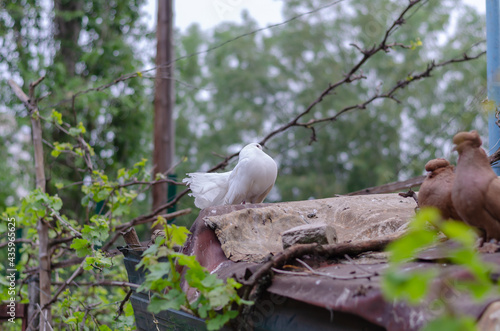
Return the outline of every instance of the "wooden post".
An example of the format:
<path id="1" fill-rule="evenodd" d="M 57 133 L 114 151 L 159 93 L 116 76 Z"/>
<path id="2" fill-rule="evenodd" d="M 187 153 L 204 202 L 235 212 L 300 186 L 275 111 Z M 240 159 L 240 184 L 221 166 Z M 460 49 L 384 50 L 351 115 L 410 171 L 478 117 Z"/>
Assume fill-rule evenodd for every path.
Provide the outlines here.
<path id="1" fill-rule="evenodd" d="M 137 234 L 134 228 L 132 227 L 127 230 L 123 232 L 122 233 L 122 237 L 123 235 L 126 244 L 132 249 L 136 249 L 141 247 L 141 243 L 140 242 Z"/>
<path id="2" fill-rule="evenodd" d="M 175 101 L 174 78 L 174 59 L 173 36 L 173 0 L 158 0 L 157 29 L 156 35 L 157 41 L 155 95 L 154 108 L 155 106 L 154 123 L 154 153 L 153 157 L 154 167 L 154 174 L 161 173 L 166 175 L 173 164 L 174 152 L 174 145 L 175 129 L 173 121 L 173 110 Z M 153 199 L 153 210 L 166 202 L 167 198 L 167 183 L 153 185 L 152 193 Z"/>
<path id="3" fill-rule="evenodd" d="M 38 114 L 37 102 L 35 96 L 35 87 L 46 77 L 40 77 L 37 81 L 30 83 L 29 90 L 29 98 L 13 80 L 9 80 L 8 82 L 17 97 L 21 100 L 28 110 L 31 118 L 35 164 L 36 184 L 36 188 L 45 193 L 45 186 L 44 161 L 41 123 Z M 39 237 L 39 303 L 42 308 L 51 300 L 51 276 L 48 227 L 43 219 L 38 219 L 37 229 Z M 50 307 L 45 307 L 39 317 L 40 330 L 48 329 L 45 324 L 51 324 L 51 312 Z M 30 305 L 28 314 L 28 318 L 31 319 L 35 311 L 32 306 L 36 300 L 34 297 L 30 297 Z M 28 292 L 36 295 L 36 289 L 29 289 Z M 37 286 L 36 282 L 30 282 L 33 286 Z"/>

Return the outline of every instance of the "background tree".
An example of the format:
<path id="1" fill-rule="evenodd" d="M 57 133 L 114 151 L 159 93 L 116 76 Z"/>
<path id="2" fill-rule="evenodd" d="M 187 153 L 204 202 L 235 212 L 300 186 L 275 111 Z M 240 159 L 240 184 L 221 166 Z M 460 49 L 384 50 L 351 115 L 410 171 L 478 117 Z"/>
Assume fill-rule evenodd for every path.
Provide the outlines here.
<path id="1" fill-rule="evenodd" d="M 0 60 L 6 68 L 3 75 L 24 83 L 34 80 L 44 74 L 47 78 L 40 88 L 40 96 L 45 96 L 40 102 L 41 112 L 55 109 L 74 126 L 81 122 L 88 131 L 90 144 L 97 154 L 94 160 L 99 168 L 107 172 L 132 165 L 143 157 L 149 157 L 151 149 L 152 105 L 151 82 L 147 80 L 125 80 L 108 89 L 92 93 L 86 93 L 78 96 L 77 102 L 72 93 L 108 83 L 123 74 L 138 71 L 149 59 L 147 50 L 153 37 L 146 27 L 142 7 L 145 1 L 141 0 L 119 1 L 79 0 L 75 1 L 57 0 L 51 3 L 34 0 L 7 3 L 0 19 L 0 40 L 4 46 L 0 51 Z M 46 158 L 48 162 L 48 193 L 55 194 L 55 183 L 64 185 L 84 180 L 89 174 L 78 170 L 84 167 L 75 159 Z M 6 106 L 2 114 L 4 118 L 10 118 L 15 114 L 18 119 L 18 130 L 25 130 L 26 112 L 12 96 L 4 80 L 0 84 L 0 97 Z M 77 186 L 65 188 L 62 198 L 75 217 L 84 215 L 80 202 L 80 190 Z M 63 144 L 67 138 L 56 127 L 50 126 L 44 129 L 50 134 L 45 137 L 47 145 L 52 146 L 53 140 Z M 1 192 L 14 198 L 7 201 L 12 205 L 18 198 L 9 187 L 2 186 Z M 1 146 L 4 152 L 8 145 Z"/>
<path id="2" fill-rule="evenodd" d="M 300 112 L 330 83 L 337 82 L 362 55 L 358 48 L 369 48 L 378 43 L 386 27 L 406 3 L 382 0 L 373 2 L 356 1 L 334 6 L 268 30 L 263 34 L 255 34 L 239 39 L 213 51 L 178 62 L 180 79 L 195 84 L 201 90 L 186 94 L 180 103 L 177 125 L 179 131 L 178 154 L 189 156 L 188 170 L 206 170 L 219 159 L 210 153 L 226 154 L 234 152 L 245 143 L 259 139 Z M 411 85 L 396 95 L 401 104 L 389 99 L 373 102 L 364 109 L 344 113 L 335 121 L 316 125 L 316 143 L 310 144 L 311 131 L 295 127 L 267 143 L 270 152 L 281 165 L 275 192 L 268 199 L 284 201 L 327 197 L 422 174 L 425 161 L 437 156 L 452 157 L 450 140 L 455 132 L 473 128 L 485 130 L 485 118 L 478 108 L 485 84 L 485 57 L 478 60 L 449 66 L 433 73 L 431 78 Z M 362 72 L 367 78 L 341 88 L 317 105 L 307 119 L 331 116 L 344 107 L 362 102 L 381 90 L 388 89 L 400 79 L 411 79 L 412 74 L 425 70 L 428 64 L 459 56 L 467 51 L 478 54 L 485 48 L 484 18 L 471 8 L 448 1 L 423 3 L 391 37 L 401 43 L 411 45 L 411 49 L 393 48 L 387 54 L 379 53 L 363 65 Z M 209 32 L 202 32 L 196 25 L 190 28 L 179 44 L 179 55 L 210 48 L 234 37 L 257 28 L 257 23 L 246 15 L 242 25 L 226 23 Z M 292 2 L 284 4 L 285 19 L 321 6 L 325 1 Z"/>

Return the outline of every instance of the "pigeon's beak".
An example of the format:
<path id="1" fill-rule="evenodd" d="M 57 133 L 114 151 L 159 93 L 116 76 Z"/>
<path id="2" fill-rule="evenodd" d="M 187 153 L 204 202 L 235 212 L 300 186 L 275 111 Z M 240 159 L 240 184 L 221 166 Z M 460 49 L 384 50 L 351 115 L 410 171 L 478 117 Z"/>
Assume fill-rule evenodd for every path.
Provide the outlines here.
<path id="1" fill-rule="evenodd" d="M 457 145 L 455 145 L 454 147 L 453 145 L 452 152 L 458 151 L 457 150 Z"/>

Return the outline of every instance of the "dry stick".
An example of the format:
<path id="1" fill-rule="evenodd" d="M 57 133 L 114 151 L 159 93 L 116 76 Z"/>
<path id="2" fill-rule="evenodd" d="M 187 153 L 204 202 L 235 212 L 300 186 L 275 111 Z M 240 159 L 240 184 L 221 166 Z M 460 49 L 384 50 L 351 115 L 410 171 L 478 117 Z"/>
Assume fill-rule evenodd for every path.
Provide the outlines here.
<path id="1" fill-rule="evenodd" d="M 336 280 L 349 280 L 366 278 L 370 279 L 378 274 L 372 273 L 366 275 L 344 276 L 334 275 L 317 271 L 313 269 L 304 262 L 299 259 L 295 259 L 304 264 L 309 271 L 305 272 L 289 271 L 273 268 L 270 269 L 276 273 L 289 275 L 304 276 L 309 276 L 314 275 L 326 277 Z"/>
<path id="2" fill-rule="evenodd" d="M 49 322 L 47 314 L 47 311 L 43 312 L 42 309 L 38 303 L 35 305 L 37 305 L 38 311 L 42 319 L 45 321 L 43 330 L 46 330 L 45 325 L 48 325 L 49 329 L 53 331 L 53 329 Z"/>
<path id="3" fill-rule="evenodd" d="M 368 270 L 363 267 L 355 262 L 349 255 L 345 254 L 344 257 L 355 267 L 366 273 L 371 273 L 375 275 L 373 276 L 377 276 L 379 274 L 375 272 L 375 273 Z"/>
<path id="4" fill-rule="evenodd" d="M 298 258 L 295 259 L 310 271 L 311 275 L 312 274 L 326 277 L 339 280 L 348 280 L 365 278 L 369 279 L 378 275 L 377 273 L 369 272 L 366 273 L 368 274 L 362 275 L 342 276 L 335 275 L 331 275 L 327 273 L 321 272 L 315 270 L 306 263 Z M 344 255 L 347 256 L 349 255 Z"/>
<path id="5" fill-rule="evenodd" d="M 289 261 L 298 257 L 310 254 L 317 254 L 328 258 L 337 257 L 342 257 L 346 254 L 351 255 L 358 255 L 361 253 L 369 251 L 382 251 L 393 239 L 376 239 L 361 242 L 351 243 L 345 243 L 328 245 L 308 244 L 301 244 L 292 246 L 274 256 L 272 259 L 265 263 L 252 275 L 248 281 L 243 282 L 244 285 L 255 286 L 262 277 L 270 272 L 271 268 L 279 268 Z"/>
<path id="6" fill-rule="evenodd" d="M 123 312 L 124 307 L 125 303 L 129 300 L 130 297 L 133 292 L 132 288 L 131 290 L 130 288 L 125 297 L 122 301 L 119 307 L 117 316 L 114 319 L 116 322 Z"/>
<path id="7" fill-rule="evenodd" d="M 51 266 L 51 270 L 65 268 L 78 264 L 79 264 L 86 258 L 71 258 L 73 259 L 68 259 L 60 262 L 52 263 Z M 29 274 L 38 272 L 39 268 L 40 267 L 34 267 L 26 269 L 22 273 Z M 108 256 L 114 256 L 120 254 L 119 250 L 117 249 L 113 249 L 106 251 L 106 252 Z"/>
<path id="8" fill-rule="evenodd" d="M 419 186 L 421 185 L 426 177 L 427 176 L 424 175 L 412 178 L 407 180 L 399 182 L 394 182 L 378 186 L 363 189 L 363 190 L 353 192 L 346 194 L 349 196 L 357 195 L 374 194 L 388 193 L 398 191 L 404 189 L 408 189 L 412 187 Z"/>
<path id="9" fill-rule="evenodd" d="M 496 152 L 489 156 L 490 165 L 491 164 L 493 164 L 500 160 L 500 147 Z"/>

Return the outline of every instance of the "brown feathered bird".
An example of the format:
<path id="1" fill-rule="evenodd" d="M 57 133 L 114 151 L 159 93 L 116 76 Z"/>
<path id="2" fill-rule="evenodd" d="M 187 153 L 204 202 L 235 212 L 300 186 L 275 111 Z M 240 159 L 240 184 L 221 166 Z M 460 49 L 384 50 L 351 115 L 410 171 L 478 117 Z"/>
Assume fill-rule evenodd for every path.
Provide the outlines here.
<path id="1" fill-rule="evenodd" d="M 454 167 L 445 159 L 439 158 L 428 161 L 424 169 L 429 172 L 421 186 L 418 195 L 418 201 L 419 207 L 433 206 L 439 209 L 443 218 L 446 219 L 450 219 L 461 220 L 453 204 L 451 195 L 455 178 Z"/>
<path id="2" fill-rule="evenodd" d="M 485 152 L 481 147 L 482 142 L 476 130 L 469 132 L 461 132 L 455 135 L 452 142 L 456 145 L 455 149 L 459 154 L 456 170 L 455 179 L 452 192 L 452 201 L 459 215 L 466 223 L 479 229 L 482 233 L 482 237 L 487 241 L 493 239 L 500 240 L 500 180 L 492 169 L 488 158 Z"/>

